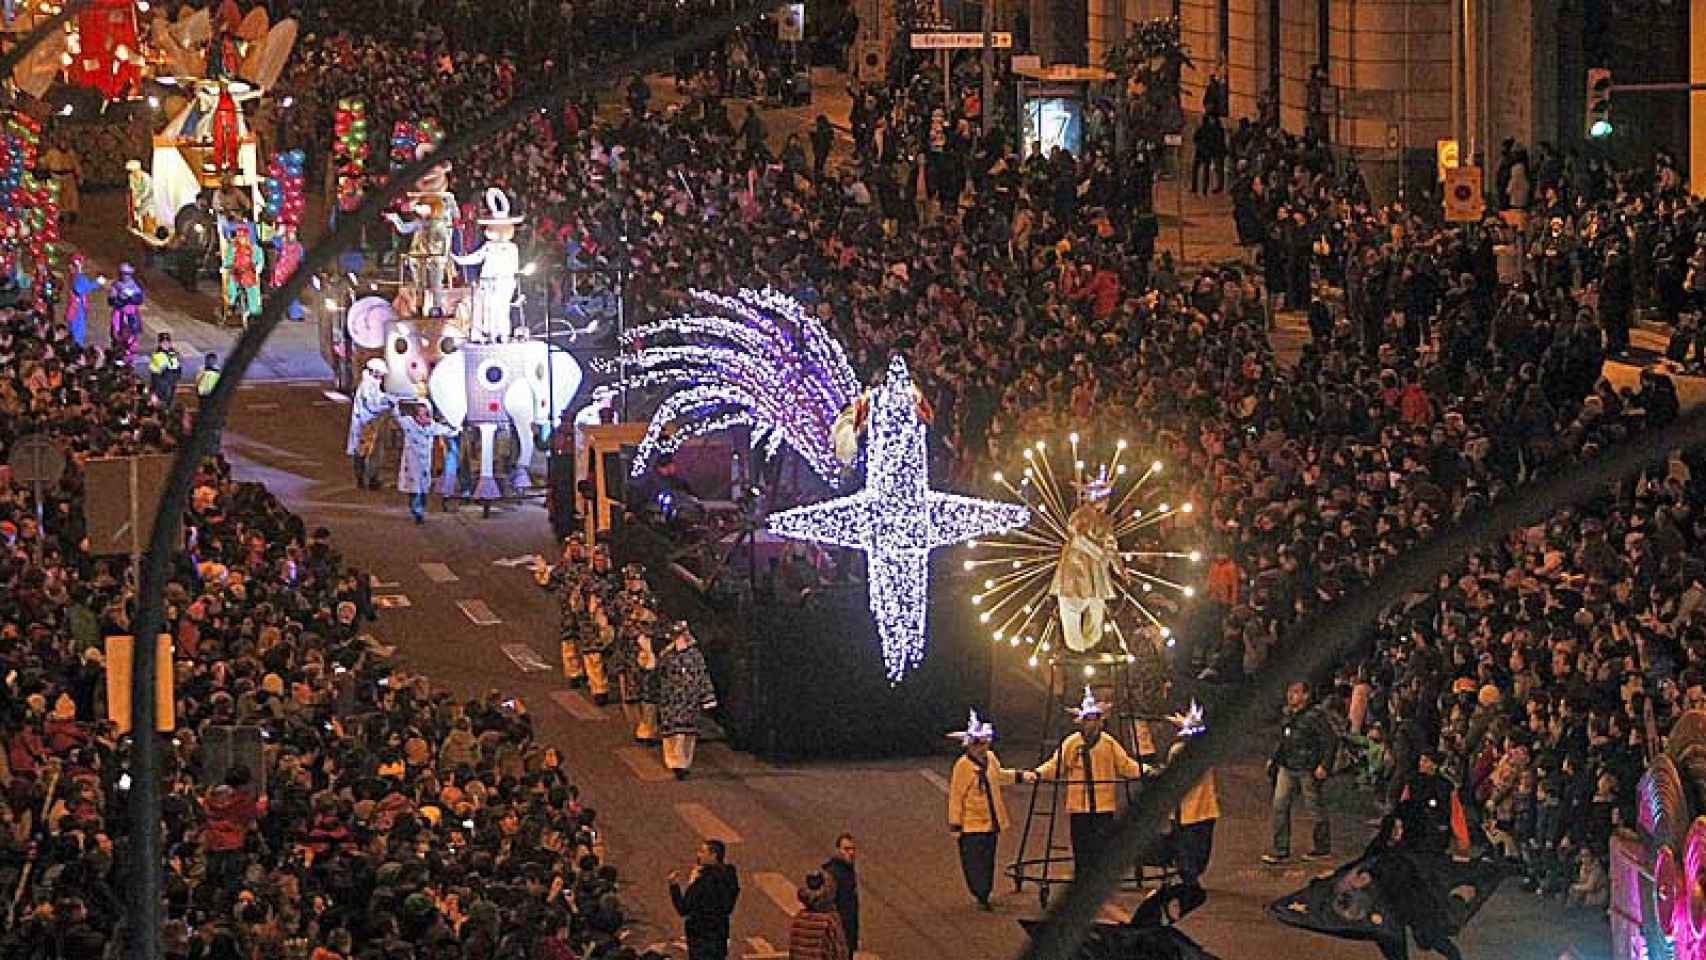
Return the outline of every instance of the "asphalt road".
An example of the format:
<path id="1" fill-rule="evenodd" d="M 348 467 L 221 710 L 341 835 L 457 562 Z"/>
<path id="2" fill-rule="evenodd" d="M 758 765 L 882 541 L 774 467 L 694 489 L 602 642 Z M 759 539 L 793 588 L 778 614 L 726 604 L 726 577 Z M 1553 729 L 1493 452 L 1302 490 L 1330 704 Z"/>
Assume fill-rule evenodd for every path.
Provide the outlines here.
<path id="1" fill-rule="evenodd" d="M 864 951 L 891 960 L 1012 957 L 1023 941 L 1015 920 L 1040 913 L 1034 889 L 1019 895 L 1000 883 L 994 915 L 978 912 L 965 894 L 944 816 L 944 789 L 953 754 L 896 762 L 773 766 L 714 743 L 702 745 L 693 778 L 683 783 L 669 778 L 654 750 L 636 747 L 617 708 L 599 708 L 564 684 L 555 667 L 555 609 L 524 567 L 497 563 L 551 549 L 544 509 L 534 504 L 503 508 L 484 519 L 477 508 L 431 514 L 424 527 L 411 524 L 400 494 L 355 490 L 342 451 L 348 409 L 313 385 L 259 384 L 243 388 L 224 441 L 241 477 L 264 481 L 312 524 L 327 524 L 351 560 L 370 569 L 388 603 L 376 630 L 412 667 L 466 696 L 496 688 L 522 697 L 542 736 L 562 747 L 589 804 L 599 810 L 612 858 L 629 882 L 624 899 L 636 910 L 635 944 L 669 943 L 680 936 L 662 878 L 686 866 L 699 838 L 726 839 L 745 888 L 734 922 L 737 949 L 752 957 L 783 948 L 797 879 L 825 859 L 837 833 L 848 829 L 859 839 Z M 1262 906 L 1308 879 L 1303 869 L 1272 869 L 1258 864 L 1266 830 L 1265 785 L 1254 762 L 1222 773 L 1225 813 L 1209 875 L 1210 902 L 1185 924 L 1203 945 L 1223 957 L 1374 957 L 1374 948 L 1301 934 L 1265 919 Z M 1582 959 L 1609 955 L 1604 919 L 1523 894 L 1513 883 L 1498 895 L 1462 938 L 1467 956 L 1551 960 L 1569 948 Z M 1031 717 L 1039 709 L 1040 693 L 1008 675 L 996 716 Z M 1360 816 L 1337 817 L 1341 851 L 1358 851 L 1369 833 Z M 1030 765 L 1037 746 L 1022 741 L 1000 744 L 1005 763 Z M 1012 788 L 1007 799 L 1016 813 L 1025 807 L 1023 788 Z M 1001 863 L 1011 860 L 1016 839 L 1003 839 Z M 1129 894 L 1106 911 L 1111 919 L 1133 901 Z"/>

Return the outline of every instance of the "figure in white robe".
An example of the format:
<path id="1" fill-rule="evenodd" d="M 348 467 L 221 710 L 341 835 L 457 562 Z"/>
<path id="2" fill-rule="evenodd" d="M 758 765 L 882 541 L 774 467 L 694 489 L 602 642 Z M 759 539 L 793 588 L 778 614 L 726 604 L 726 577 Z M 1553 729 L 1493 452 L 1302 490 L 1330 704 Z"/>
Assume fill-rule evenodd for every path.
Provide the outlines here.
<path id="1" fill-rule="evenodd" d="M 1105 504 L 1112 488 L 1103 478 L 1084 485 L 1081 495 L 1082 502 L 1067 519 L 1068 540 L 1062 548 L 1049 591 L 1057 598 L 1064 641 L 1069 650 L 1080 654 L 1094 649 L 1102 639 L 1108 601 L 1115 598 L 1113 577 L 1120 564 L 1117 540 L 1114 535 L 1113 522 Z"/>
<path id="2" fill-rule="evenodd" d="M 513 240 L 520 218 L 511 215 L 509 199 L 500 189 L 492 188 L 486 192 L 487 215 L 479 219 L 485 238 L 481 247 L 472 253 L 452 256 L 459 266 L 480 265 L 480 273 L 472 306 L 470 338 L 477 341 L 506 342 L 511 336 L 511 312 L 516 296 L 520 271 L 519 250 Z"/>

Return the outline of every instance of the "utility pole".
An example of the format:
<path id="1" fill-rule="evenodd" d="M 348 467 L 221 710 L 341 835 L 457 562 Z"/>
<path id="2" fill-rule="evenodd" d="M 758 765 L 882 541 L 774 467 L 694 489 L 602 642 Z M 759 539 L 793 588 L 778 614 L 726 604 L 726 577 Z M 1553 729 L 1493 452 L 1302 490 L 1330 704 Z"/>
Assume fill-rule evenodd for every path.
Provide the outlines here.
<path id="1" fill-rule="evenodd" d="M 986 138 L 992 133 L 994 124 L 994 81 L 993 77 L 994 57 L 992 38 L 994 23 L 994 0 L 982 0 L 982 85 L 981 94 L 982 132 Z"/>

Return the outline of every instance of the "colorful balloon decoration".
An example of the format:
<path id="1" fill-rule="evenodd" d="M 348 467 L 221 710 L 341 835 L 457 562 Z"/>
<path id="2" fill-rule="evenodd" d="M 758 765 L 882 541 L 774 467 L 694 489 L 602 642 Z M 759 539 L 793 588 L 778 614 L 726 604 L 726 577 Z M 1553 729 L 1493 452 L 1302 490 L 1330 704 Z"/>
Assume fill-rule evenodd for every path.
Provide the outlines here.
<path id="1" fill-rule="evenodd" d="M 58 185 L 49 178 L 38 178 L 30 171 L 36 167 L 42 129 L 36 120 L 21 112 L 14 112 L 6 116 L 0 136 L 0 260 L 4 260 L 4 269 L 18 279 L 47 267 L 57 267 L 63 250 L 58 229 Z M 37 297 L 47 292 L 42 288 Z"/>
<path id="2" fill-rule="evenodd" d="M 336 163 L 336 188 L 338 207 L 345 212 L 351 212 L 359 206 L 365 186 L 367 165 L 370 154 L 369 137 L 369 120 L 365 101 L 359 98 L 343 98 L 338 101 L 334 118 L 334 155 Z"/>
<path id="3" fill-rule="evenodd" d="M 398 171 L 417 159 L 419 147 L 425 144 L 436 146 L 444 138 L 444 132 L 436 120 L 430 117 L 417 120 L 399 120 L 394 124 L 389 153 L 390 166 L 393 171 Z M 395 212 L 406 214 L 412 201 L 405 195 L 398 198 L 391 207 Z"/>
<path id="4" fill-rule="evenodd" d="M 305 154 L 300 149 L 274 154 L 269 166 L 268 173 L 262 185 L 263 212 L 264 219 L 281 227 L 300 227 L 305 210 L 304 179 Z"/>

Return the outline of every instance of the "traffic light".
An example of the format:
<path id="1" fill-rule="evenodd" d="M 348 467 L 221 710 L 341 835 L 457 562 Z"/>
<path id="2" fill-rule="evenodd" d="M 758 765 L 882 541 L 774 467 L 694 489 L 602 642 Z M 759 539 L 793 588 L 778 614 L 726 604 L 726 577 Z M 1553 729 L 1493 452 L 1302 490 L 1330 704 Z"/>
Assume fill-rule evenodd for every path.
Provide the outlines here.
<path id="1" fill-rule="evenodd" d="M 1611 116 L 1612 75 L 1610 70 L 1605 68 L 1590 68 L 1587 72 L 1585 127 L 1586 136 L 1591 139 L 1599 139 L 1609 136 L 1613 131 Z"/>

